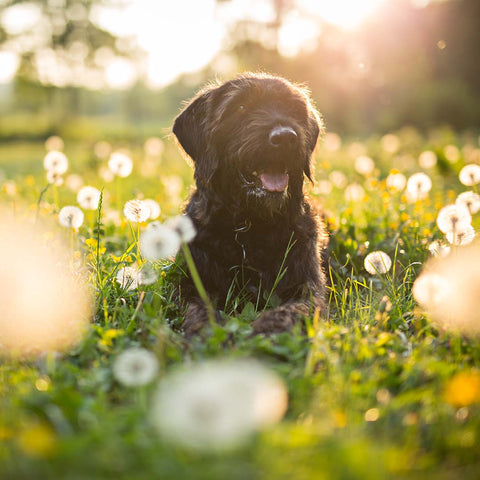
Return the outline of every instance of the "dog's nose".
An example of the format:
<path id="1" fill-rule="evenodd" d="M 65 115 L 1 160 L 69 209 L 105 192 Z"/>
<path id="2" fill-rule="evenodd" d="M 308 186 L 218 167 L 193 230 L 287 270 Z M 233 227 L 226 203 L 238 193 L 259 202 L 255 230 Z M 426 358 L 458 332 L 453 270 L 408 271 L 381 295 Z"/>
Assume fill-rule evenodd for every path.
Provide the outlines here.
<path id="1" fill-rule="evenodd" d="M 297 134 L 293 128 L 284 126 L 275 126 L 271 131 L 269 135 L 269 141 L 271 145 L 275 147 L 286 146 L 293 146 L 297 141 Z"/>

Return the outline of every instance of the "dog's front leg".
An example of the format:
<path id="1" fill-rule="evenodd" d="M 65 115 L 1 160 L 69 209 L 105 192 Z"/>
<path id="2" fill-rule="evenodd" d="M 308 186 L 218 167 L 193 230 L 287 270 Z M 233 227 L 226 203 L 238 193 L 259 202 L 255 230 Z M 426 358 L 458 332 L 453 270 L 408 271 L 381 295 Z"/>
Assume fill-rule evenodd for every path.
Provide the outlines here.
<path id="1" fill-rule="evenodd" d="M 290 301 L 272 310 L 267 310 L 261 313 L 259 317 L 252 324 L 254 335 L 262 333 L 267 335 L 289 331 L 299 322 L 313 313 L 315 309 L 320 308 L 321 315 L 325 310 L 324 301 L 317 297 L 307 300 Z M 302 328 L 305 326 L 302 323 Z"/>
<path id="2" fill-rule="evenodd" d="M 209 317 L 207 308 L 200 298 L 191 299 L 186 311 L 183 326 L 185 337 L 189 338 L 199 334 L 209 323 Z M 220 324 L 223 322 L 219 312 L 215 309 L 215 321 Z"/>

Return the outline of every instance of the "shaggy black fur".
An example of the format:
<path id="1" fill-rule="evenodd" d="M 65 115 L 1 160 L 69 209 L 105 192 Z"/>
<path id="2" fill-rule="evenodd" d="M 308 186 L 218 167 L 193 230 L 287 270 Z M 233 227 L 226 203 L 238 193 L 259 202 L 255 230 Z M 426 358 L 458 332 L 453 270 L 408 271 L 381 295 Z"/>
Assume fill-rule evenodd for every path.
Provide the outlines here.
<path id="1" fill-rule="evenodd" d="M 279 307 L 264 311 L 253 323 L 253 333 L 273 333 L 290 329 L 296 321 L 309 314 L 317 307 L 324 312 L 325 277 L 321 263 L 321 255 L 327 243 L 323 225 L 302 193 L 304 176 L 311 179 L 311 156 L 321 127 L 318 114 L 313 107 L 305 90 L 279 77 L 248 73 L 220 85 L 210 86 L 198 94 L 175 120 L 173 132 L 185 152 L 194 161 L 196 188 L 185 210 L 197 228 L 197 235 L 189 245 L 205 288 L 218 307 L 222 307 L 229 293 L 241 294 L 262 306 L 280 276 L 274 293 L 281 303 Z M 191 335 L 199 331 L 207 321 L 206 311 L 191 281 L 188 277 L 182 285 L 182 296 L 189 302 L 184 327 L 186 334 Z"/>

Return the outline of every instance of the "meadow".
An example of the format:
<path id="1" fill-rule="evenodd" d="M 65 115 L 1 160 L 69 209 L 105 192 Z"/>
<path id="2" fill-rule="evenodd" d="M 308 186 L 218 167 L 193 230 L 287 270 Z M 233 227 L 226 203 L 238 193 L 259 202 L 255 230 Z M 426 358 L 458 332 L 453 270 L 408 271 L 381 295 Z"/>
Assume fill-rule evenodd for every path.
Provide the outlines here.
<path id="1" fill-rule="evenodd" d="M 306 335 L 300 329 L 270 337 L 249 335 L 257 306 L 234 297 L 219 307 L 225 323 L 210 326 L 204 337 L 186 341 L 181 332 L 182 313 L 175 301 L 175 289 L 185 265 L 170 258 L 147 262 L 138 245 L 140 236 L 179 215 L 192 186 L 192 170 L 169 137 L 127 144 L 50 138 L 45 142 L 4 142 L 0 147 L 0 197 L 3 210 L 18 220 L 36 217 L 49 225 L 42 238 L 53 251 L 62 239 L 70 255 L 69 268 L 89 281 L 87 289 L 93 296 L 93 313 L 82 337 L 60 352 L 47 341 L 45 349 L 35 342 L 19 352 L 5 341 L 5 319 L 0 334 L 2 357 L 0 365 L 0 478 L 139 479 L 161 478 L 300 479 L 477 479 L 480 475 L 480 343 L 478 337 L 480 315 L 479 274 L 475 232 L 479 227 L 476 188 L 478 172 L 462 170 L 467 164 L 480 165 L 480 138 L 474 133 L 457 134 L 445 127 L 422 133 L 407 127 L 387 135 L 374 135 L 361 141 L 327 133 L 315 154 L 315 183 L 304 185 L 310 196 L 324 211 L 330 237 L 329 303 L 325 317 L 315 312 L 305 320 Z M 5 293 L 18 278 L 29 278 L 15 287 L 21 303 L 35 300 L 25 286 L 49 281 L 26 265 L 14 280 L 0 273 L 0 286 Z M 47 150 L 64 152 L 69 164 L 65 172 L 52 174 L 46 179 Z M 154 199 L 147 218 L 130 216 L 126 201 Z M 257 414 L 253 420 L 242 402 L 252 400 L 240 387 L 246 384 L 255 394 Z M 23 251 L 1 244 L 3 263 L 20 260 Z M 450 210 L 439 213 L 466 191 L 473 192 L 454 213 L 452 234 Z M 61 209 L 73 205 L 79 210 L 62 221 Z M 41 307 L 33 304 L 31 318 L 41 317 Z M 416 280 L 426 268 L 426 287 Z M 85 186 L 95 187 L 96 191 L 78 196 Z M 368 262 L 367 254 L 384 251 Z M 45 298 L 44 303 L 56 305 L 56 298 Z M 455 259 L 464 263 L 440 264 Z M 432 284 L 427 273 L 437 274 Z"/>

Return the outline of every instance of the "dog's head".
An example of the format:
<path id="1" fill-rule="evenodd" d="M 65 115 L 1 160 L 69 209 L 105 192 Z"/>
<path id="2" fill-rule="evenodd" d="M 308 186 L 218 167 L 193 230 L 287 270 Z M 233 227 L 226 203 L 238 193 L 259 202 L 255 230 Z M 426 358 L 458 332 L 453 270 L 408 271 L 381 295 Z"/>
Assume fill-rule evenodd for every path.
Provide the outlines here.
<path id="1" fill-rule="evenodd" d="M 311 180 L 311 158 L 321 127 L 320 117 L 313 107 L 305 89 L 294 85 L 282 78 L 263 74 L 245 74 L 221 85 L 211 86 L 198 94 L 175 120 L 173 132 L 183 149 L 195 163 L 195 178 L 199 188 L 213 189 L 219 194 L 233 198 L 254 208 L 266 204 L 273 210 L 283 207 L 289 197 L 301 195 L 304 174 Z"/>

